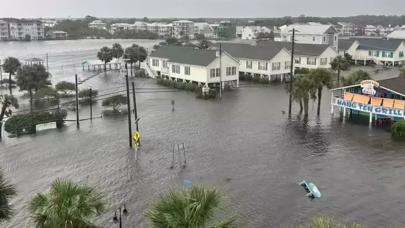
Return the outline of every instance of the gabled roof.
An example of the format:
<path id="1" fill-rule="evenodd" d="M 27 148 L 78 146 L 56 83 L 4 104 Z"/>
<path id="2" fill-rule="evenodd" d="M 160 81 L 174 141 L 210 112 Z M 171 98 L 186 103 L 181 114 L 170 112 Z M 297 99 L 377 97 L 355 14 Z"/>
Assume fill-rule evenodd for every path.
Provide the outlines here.
<path id="1" fill-rule="evenodd" d="M 338 42 L 338 49 L 344 51 L 348 50 L 351 47 L 355 41 L 354 39 L 339 39 Z"/>
<path id="2" fill-rule="evenodd" d="M 357 49 L 364 50 L 376 50 L 391 51 L 395 51 L 403 41 L 404 40 L 394 39 L 357 39 L 355 40 L 359 42 L 359 45 Z"/>
<path id="3" fill-rule="evenodd" d="M 298 55 L 309 56 L 320 56 L 328 47 L 329 49 L 329 45 L 311 44 L 307 44 L 295 43 L 294 54 Z M 258 42 L 258 46 L 281 46 L 285 48 L 290 52 L 292 47 L 290 42 L 286 42 L 266 41 L 260 41 L 262 42 Z"/>
<path id="4" fill-rule="evenodd" d="M 405 39 L 405 31 L 404 29 L 400 29 L 400 30 L 393 31 L 393 32 L 387 35 L 388 38 L 399 39 Z"/>
<path id="5" fill-rule="evenodd" d="M 232 56 L 236 58 L 256 59 L 257 60 L 270 60 L 276 56 L 283 48 L 284 50 L 284 46 L 280 45 L 271 45 L 263 47 L 250 45 L 251 44 L 231 43 L 222 43 L 222 49 L 224 50 Z M 217 48 L 220 44 L 216 44 Z"/>
<path id="6" fill-rule="evenodd" d="M 335 33 L 336 31 L 331 24 L 326 24 L 328 25 L 316 23 L 307 23 L 305 24 L 293 24 L 286 26 L 284 26 L 280 27 L 282 33 L 292 33 L 292 32 L 293 27 L 296 31 L 296 34 L 316 34 Z"/>
<path id="7" fill-rule="evenodd" d="M 201 66 L 207 66 L 216 59 L 216 50 L 203 50 L 195 49 L 191 47 L 187 47 L 175 46 L 166 45 L 160 47 L 154 51 L 150 55 L 151 57 L 164 58 L 169 60 L 170 62 L 186 64 Z"/>
<path id="8" fill-rule="evenodd" d="M 383 80 L 379 80 L 380 86 L 382 86 L 386 88 L 394 91 L 401 94 L 405 95 L 405 78 L 401 77 L 394 77 L 396 78 L 392 78 Z"/>

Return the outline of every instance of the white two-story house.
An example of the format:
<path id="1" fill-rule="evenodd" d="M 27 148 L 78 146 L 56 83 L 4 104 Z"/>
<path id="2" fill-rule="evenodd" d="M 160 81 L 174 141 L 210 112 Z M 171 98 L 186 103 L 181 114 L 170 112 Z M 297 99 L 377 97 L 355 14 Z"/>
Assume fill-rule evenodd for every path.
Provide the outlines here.
<path id="1" fill-rule="evenodd" d="M 285 77 L 289 75 L 290 71 L 290 66 L 291 58 L 288 50 L 281 45 L 267 46 L 260 47 L 255 45 L 236 43 L 223 43 L 221 46 L 225 51 L 229 53 L 233 56 L 238 59 L 239 63 L 239 75 L 246 75 L 258 78 L 264 78 L 269 80 L 273 80 L 277 79 L 284 80 Z"/>
<path id="2" fill-rule="evenodd" d="M 152 52 L 148 58 L 148 65 L 156 76 L 163 77 L 172 80 L 194 83 L 201 85 L 207 85 L 210 87 L 218 86 L 221 80 L 223 85 L 223 86 L 228 85 L 235 87 L 239 87 L 239 78 L 238 73 L 239 64 L 237 60 L 225 51 L 222 51 L 222 55 L 218 50 L 201 50 L 189 47 L 173 46 L 162 46 Z"/>
<path id="3" fill-rule="evenodd" d="M 356 39 L 348 49 L 347 51 L 352 57 L 355 62 L 366 65 L 369 64 L 385 65 L 394 66 L 403 65 L 405 62 L 405 46 L 403 40 L 391 39 Z"/>

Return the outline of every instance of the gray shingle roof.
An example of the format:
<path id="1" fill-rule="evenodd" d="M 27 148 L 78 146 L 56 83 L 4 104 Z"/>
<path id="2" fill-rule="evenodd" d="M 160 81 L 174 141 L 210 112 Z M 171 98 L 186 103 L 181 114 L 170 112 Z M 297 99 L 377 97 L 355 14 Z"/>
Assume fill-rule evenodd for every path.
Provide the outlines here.
<path id="1" fill-rule="evenodd" d="M 161 46 L 150 54 L 151 57 L 164 58 L 169 59 L 170 63 L 171 62 L 194 65 L 201 66 L 206 66 L 216 59 L 216 50 L 203 50 L 195 49 L 191 47 L 171 46 Z"/>
<path id="2" fill-rule="evenodd" d="M 359 42 L 359 46 L 358 49 L 363 50 L 376 50 L 391 51 L 395 51 L 403 41 L 404 40 L 392 39 L 387 39 L 389 40 L 383 39 L 355 39 Z"/>
<path id="3" fill-rule="evenodd" d="M 354 39 L 339 39 L 338 42 L 338 49 L 342 51 L 347 51 L 352 45 L 355 41 Z"/>
<path id="4" fill-rule="evenodd" d="M 380 86 L 387 88 L 402 94 L 405 94 L 405 78 L 401 77 L 394 77 L 396 78 L 392 78 L 383 80 L 379 80 Z"/>
<path id="5" fill-rule="evenodd" d="M 295 45 L 294 51 L 295 55 L 312 56 L 318 56 L 322 54 L 329 46 L 330 45 L 310 44 L 305 44 L 295 43 L 294 47 Z M 284 47 L 289 51 L 291 51 L 291 44 L 290 42 L 286 42 L 266 41 L 261 41 L 263 42 L 258 42 L 258 46 L 262 47 L 273 46 L 280 46 Z"/>
<path id="6" fill-rule="evenodd" d="M 266 46 L 265 48 L 248 44 L 232 43 L 222 43 L 222 49 L 228 53 L 232 56 L 236 58 L 256 59 L 259 60 L 269 60 L 271 59 L 280 52 L 283 48 L 283 46 L 281 45 Z M 216 44 L 217 48 L 220 44 Z"/>

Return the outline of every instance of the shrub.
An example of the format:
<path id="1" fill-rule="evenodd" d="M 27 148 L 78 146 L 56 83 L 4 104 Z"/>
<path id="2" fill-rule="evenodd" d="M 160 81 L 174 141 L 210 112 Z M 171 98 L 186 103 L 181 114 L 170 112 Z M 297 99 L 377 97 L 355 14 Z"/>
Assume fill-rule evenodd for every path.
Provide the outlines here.
<path id="1" fill-rule="evenodd" d="M 400 71 L 400 77 L 405 77 L 405 68 L 401 68 Z"/>
<path id="2" fill-rule="evenodd" d="M 102 102 L 102 106 L 110 106 L 112 107 L 114 111 L 118 111 L 119 107 L 123 104 L 127 104 L 127 97 L 122 95 L 114 95 L 116 96 L 109 97 Z"/>
<path id="3" fill-rule="evenodd" d="M 59 103 L 59 95 L 57 91 L 51 87 L 45 87 L 38 90 L 33 97 L 33 103 L 34 107 L 39 108 L 43 108 L 56 105 Z"/>
<path id="4" fill-rule="evenodd" d="M 391 128 L 391 132 L 393 137 L 401 138 L 405 138 L 405 120 L 401 120 L 392 124 Z"/>
<path id="5" fill-rule="evenodd" d="M 135 73 L 135 77 L 146 78 L 148 77 L 144 69 L 139 69 L 141 70 L 136 70 Z"/>
<path id="6" fill-rule="evenodd" d="M 36 128 L 34 127 L 38 124 L 53 122 L 56 122 L 58 128 L 61 128 L 63 125 L 63 121 L 67 114 L 66 110 L 62 110 L 61 112 L 39 112 L 17 115 L 13 116 L 8 119 L 5 124 L 5 131 L 18 135 L 27 134 L 31 134 L 36 133 Z"/>
<path id="7" fill-rule="evenodd" d="M 83 89 L 85 90 L 80 90 L 79 94 L 78 95 L 81 99 L 79 103 L 83 105 L 88 105 L 90 104 L 90 89 Z M 92 95 L 91 98 L 93 98 L 92 104 L 93 103 L 95 103 L 94 98 L 98 95 L 98 91 L 93 89 L 92 91 Z"/>

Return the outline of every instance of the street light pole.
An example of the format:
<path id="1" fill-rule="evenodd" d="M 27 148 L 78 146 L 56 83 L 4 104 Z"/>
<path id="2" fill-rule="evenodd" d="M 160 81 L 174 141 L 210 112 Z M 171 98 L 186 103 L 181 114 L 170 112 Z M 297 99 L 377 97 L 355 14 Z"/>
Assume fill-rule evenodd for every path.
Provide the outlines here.
<path id="1" fill-rule="evenodd" d="M 295 30 L 294 27 L 292 31 L 291 48 L 291 55 L 290 72 L 289 89 L 289 106 L 288 113 L 289 117 L 291 117 L 292 101 L 292 86 L 293 82 L 294 66 L 294 52 L 295 34 Z"/>
<path id="2" fill-rule="evenodd" d="M 123 205 L 119 205 L 121 206 L 114 212 L 113 221 L 115 223 L 119 223 L 119 228 L 122 228 L 122 213 L 125 216 L 129 215 L 128 214 L 128 212 L 126 208 L 125 204 Z M 119 218 L 117 215 L 117 210 L 119 211 Z"/>

